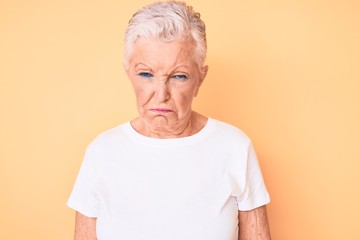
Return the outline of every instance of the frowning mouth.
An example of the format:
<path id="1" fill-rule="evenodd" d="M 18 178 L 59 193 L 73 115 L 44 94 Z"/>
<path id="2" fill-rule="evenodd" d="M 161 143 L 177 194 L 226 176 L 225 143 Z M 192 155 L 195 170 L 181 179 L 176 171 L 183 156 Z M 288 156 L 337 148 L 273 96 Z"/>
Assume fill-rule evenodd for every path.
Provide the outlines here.
<path id="1" fill-rule="evenodd" d="M 173 111 L 171 109 L 161 108 L 154 108 L 149 110 L 151 110 L 151 111 L 159 113 L 168 113 Z"/>

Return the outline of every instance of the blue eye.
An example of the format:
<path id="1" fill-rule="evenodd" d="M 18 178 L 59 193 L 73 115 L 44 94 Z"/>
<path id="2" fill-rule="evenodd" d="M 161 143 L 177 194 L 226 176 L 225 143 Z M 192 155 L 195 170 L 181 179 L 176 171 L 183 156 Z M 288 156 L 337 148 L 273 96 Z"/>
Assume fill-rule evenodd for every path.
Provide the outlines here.
<path id="1" fill-rule="evenodd" d="M 182 74 L 178 75 L 174 75 L 173 78 L 181 80 L 186 80 L 187 78 L 187 76 L 185 75 L 180 75 Z"/>
<path id="2" fill-rule="evenodd" d="M 146 78 L 150 78 L 154 76 L 150 73 L 146 72 L 141 72 L 140 71 L 139 76 Z"/>

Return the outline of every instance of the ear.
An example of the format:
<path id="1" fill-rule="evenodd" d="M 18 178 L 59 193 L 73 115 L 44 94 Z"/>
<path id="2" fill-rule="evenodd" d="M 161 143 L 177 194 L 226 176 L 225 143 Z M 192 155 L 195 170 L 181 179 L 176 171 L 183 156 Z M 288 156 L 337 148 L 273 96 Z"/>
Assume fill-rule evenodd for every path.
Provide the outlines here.
<path id="1" fill-rule="evenodd" d="M 194 95 L 194 97 L 196 97 L 203 82 L 207 74 L 208 70 L 208 65 L 203 66 L 200 70 L 200 76 L 198 85 Z"/>
<path id="2" fill-rule="evenodd" d="M 128 74 L 130 68 L 129 63 L 124 61 L 123 63 L 123 67 L 126 73 Z"/>
<path id="3" fill-rule="evenodd" d="M 130 66 L 129 62 L 125 61 L 123 63 L 123 68 L 126 74 L 129 81 L 131 82 L 130 73 Z"/>

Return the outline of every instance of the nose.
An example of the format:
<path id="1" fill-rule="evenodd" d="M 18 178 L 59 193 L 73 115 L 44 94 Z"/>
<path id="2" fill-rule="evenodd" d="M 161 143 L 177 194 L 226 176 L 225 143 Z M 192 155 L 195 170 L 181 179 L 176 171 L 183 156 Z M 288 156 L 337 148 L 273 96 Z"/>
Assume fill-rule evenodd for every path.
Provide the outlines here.
<path id="1" fill-rule="evenodd" d="M 156 88 L 155 91 L 154 95 L 158 103 L 164 102 L 168 100 L 170 98 L 170 94 L 169 83 L 166 81 L 159 81 L 155 88 Z"/>

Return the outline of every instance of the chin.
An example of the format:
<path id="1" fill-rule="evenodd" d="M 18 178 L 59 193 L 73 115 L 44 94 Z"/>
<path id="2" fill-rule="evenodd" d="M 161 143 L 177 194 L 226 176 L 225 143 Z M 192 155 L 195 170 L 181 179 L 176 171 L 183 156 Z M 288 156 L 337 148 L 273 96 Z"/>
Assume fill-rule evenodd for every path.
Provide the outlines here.
<path id="1" fill-rule="evenodd" d="M 179 120 L 175 117 L 173 117 L 165 116 L 160 114 L 155 116 L 154 116 L 149 119 L 150 118 L 147 118 L 147 122 L 153 127 L 160 128 L 162 128 L 167 126 L 176 125 L 178 121 L 176 120 Z"/>

